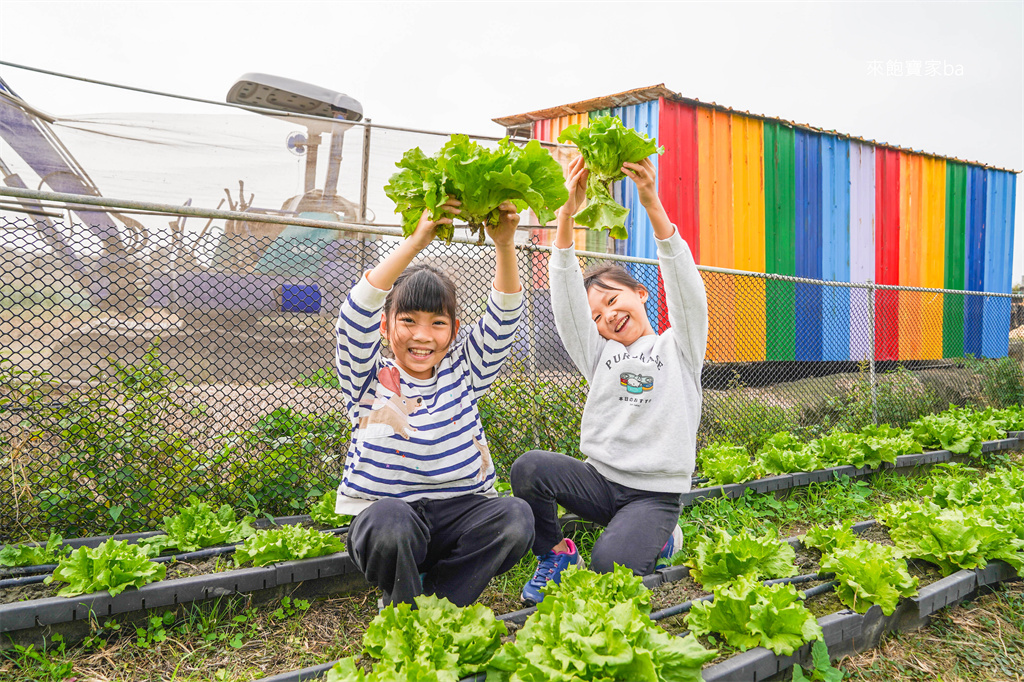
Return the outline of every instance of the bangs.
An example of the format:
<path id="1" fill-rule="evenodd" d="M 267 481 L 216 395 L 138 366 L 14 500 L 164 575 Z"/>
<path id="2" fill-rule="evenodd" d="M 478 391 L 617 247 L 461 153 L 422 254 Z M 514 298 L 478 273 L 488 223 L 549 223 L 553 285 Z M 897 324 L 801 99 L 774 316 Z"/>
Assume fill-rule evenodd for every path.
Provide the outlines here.
<path id="1" fill-rule="evenodd" d="M 454 286 L 440 274 L 428 268 L 420 268 L 413 271 L 407 270 L 408 275 L 398 282 L 388 297 L 389 314 L 396 314 L 421 311 L 433 314 L 440 314 L 448 317 L 453 321 L 457 319 L 457 305 Z"/>

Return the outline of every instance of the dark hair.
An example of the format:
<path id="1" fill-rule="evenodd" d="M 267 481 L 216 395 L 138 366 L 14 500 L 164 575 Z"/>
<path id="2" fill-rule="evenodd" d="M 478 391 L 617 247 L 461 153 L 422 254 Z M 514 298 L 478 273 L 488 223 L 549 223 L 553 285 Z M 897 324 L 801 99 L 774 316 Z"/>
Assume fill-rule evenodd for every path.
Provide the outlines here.
<path id="1" fill-rule="evenodd" d="M 395 281 L 392 289 L 385 299 L 384 312 L 386 318 L 389 322 L 400 313 L 423 311 L 434 314 L 441 314 L 449 318 L 452 323 L 451 339 L 455 335 L 454 324 L 457 318 L 457 297 L 455 284 L 444 272 L 432 265 L 424 263 L 419 263 L 406 268 Z"/>
<path id="2" fill-rule="evenodd" d="M 613 283 L 637 292 L 641 289 L 647 289 L 622 267 L 611 263 L 606 263 L 588 269 L 584 274 L 584 285 L 587 292 L 593 286 L 606 290 L 613 289 L 608 283 Z"/>

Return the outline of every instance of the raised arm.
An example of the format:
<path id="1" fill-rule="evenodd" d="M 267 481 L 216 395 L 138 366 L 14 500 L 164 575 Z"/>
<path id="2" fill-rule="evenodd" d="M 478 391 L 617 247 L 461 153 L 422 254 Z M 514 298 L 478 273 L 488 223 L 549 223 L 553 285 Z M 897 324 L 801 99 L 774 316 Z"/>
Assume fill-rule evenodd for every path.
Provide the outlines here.
<path id="1" fill-rule="evenodd" d="M 706 352 L 708 328 L 708 317 L 706 293 L 704 285 L 689 248 L 669 219 L 657 193 L 656 171 L 652 162 L 645 158 L 640 163 L 624 163 L 623 170 L 636 184 L 640 201 L 649 216 L 657 242 L 660 266 L 664 283 L 669 322 L 678 343 L 695 371 L 699 374 Z"/>
<path id="2" fill-rule="evenodd" d="M 548 263 L 551 301 L 556 326 L 560 338 L 570 357 L 587 380 L 592 378 L 595 365 L 605 342 L 598 332 L 588 302 L 581 269 L 575 254 L 573 233 L 574 225 L 573 217 L 585 199 L 586 183 L 589 172 L 585 168 L 583 159 L 580 155 L 570 164 L 567 181 L 568 199 L 557 212 L 557 228 L 553 251 Z"/>

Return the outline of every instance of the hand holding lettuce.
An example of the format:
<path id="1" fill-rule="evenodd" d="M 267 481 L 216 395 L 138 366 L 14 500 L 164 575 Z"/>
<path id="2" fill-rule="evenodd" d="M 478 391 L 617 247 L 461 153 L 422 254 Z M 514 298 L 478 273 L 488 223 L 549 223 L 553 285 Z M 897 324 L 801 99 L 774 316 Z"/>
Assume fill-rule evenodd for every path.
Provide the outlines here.
<path id="1" fill-rule="evenodd" d="M 571 142 L 578 147 L 589 172 L 586 191 L 587 206 L 573 216 L 578 224 L 597 230 L 609 229 L 611 238 L 626 239 L 625 218 L 629 211 L 615 201 L 611 193 L 611 184 L 628 176 L 622 170 L 624 164 L 638 164 L 654 153 L 662 154 L 665 147 L 658 147 L 656 141 L 623 125 L 618 118 L 609 116 L 592 119 L 587 127 L 576 125 L 569 126 L 558 137 L 559 142 Z"/>
<path id="2" fill-rule="evenodd" d="M 567 196 L 561 166 L 535 140 L 520 148 L 505 138 L 493 150 L 473 142 L 466 135 L 454 135 L 434 156 L 428 157 L 418 148 L 410 149 L 397 164 L 400 170 L 393 175 L 384 189 L 385 193 L 396 205 L 396 212 L 402 214 L 403 230 L 406 237 L 412 236 L 425 210 L 430 220 L 437 221 L 445 217 L 445 204 L 452 198 L 459 202 L 459 218 L 466 221 L 482 244 L 484 237 L 484 226 L 498 227 L 502 217 L 501 204 L 509 200 L 519 212 L 530 207 L 542 224 L 554 219 L 554 211 L 564 203 Z M 436 236 L 450 243 L 454 231 L 452 224 L 438 224 Z"/>

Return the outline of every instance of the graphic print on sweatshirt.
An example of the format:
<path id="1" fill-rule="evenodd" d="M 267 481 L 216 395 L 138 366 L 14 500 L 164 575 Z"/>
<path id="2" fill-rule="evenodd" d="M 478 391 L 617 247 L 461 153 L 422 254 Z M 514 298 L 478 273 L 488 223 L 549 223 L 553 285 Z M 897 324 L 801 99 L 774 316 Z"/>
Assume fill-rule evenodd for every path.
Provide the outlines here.
<path id="1" fill-rule="evenodd" d="M 391 395 L 383 396 L 379 395 L 370 403 L 362 404 L 371 411 L 359 420 L 360 437 L 364 440 L 385 438 L 397 435 L 407 440 L 418 431 L 409 424 L 408 417 L 423 407 L 423 397 L 406 397 L 402 395 L 399 370 L 395 367 L 384 367 L 378 371 L 379 385 Z"/>

